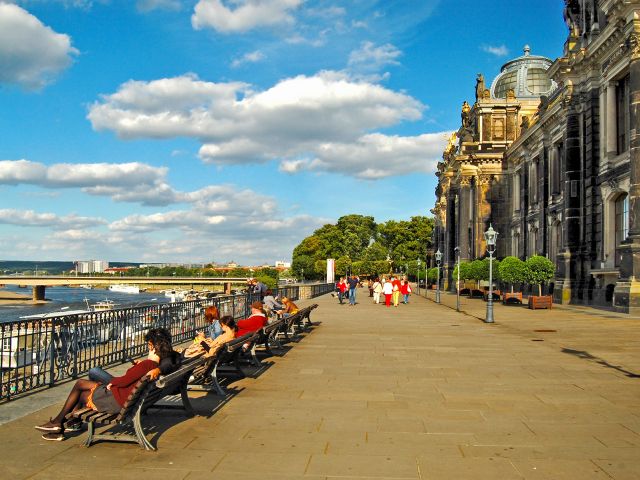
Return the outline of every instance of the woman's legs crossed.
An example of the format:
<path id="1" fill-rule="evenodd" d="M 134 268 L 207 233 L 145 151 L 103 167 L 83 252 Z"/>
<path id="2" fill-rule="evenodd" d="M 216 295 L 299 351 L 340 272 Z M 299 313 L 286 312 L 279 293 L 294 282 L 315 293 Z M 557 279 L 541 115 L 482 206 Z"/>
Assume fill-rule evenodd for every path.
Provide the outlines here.
<path id="1" fill-rule="evenodd" d="M 77 380 L 67 398 L 61 410 L 56 417 L 51 420 L 51 423 L 62 426 L 67 414 L 76 409 L 86 406 L 91 389 L 97 385 L 97 382 L 81 379 L 82 380 Z"/>

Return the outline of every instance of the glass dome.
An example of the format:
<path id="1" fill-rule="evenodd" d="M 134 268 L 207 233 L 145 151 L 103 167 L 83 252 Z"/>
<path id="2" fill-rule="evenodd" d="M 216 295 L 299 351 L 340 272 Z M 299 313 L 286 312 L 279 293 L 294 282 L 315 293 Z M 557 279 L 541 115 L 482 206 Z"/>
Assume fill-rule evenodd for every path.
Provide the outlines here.
<path id="1" fill-rule="evenodd" d="M 547 75 L 547 71 L 552 63 L 551 60 L 541 56 L 531 55 L 529 46 L 524 46 L 524 55 L 510 61 L 503 65 L 501 72 L 494 80 L 490 89 L 492 98 L 500 99 L 505 98 L 509 90 L 513 90 L 516 97 L 523 99 L 531 98 L 532 99 L 551 93 L 557 86 Z"/>

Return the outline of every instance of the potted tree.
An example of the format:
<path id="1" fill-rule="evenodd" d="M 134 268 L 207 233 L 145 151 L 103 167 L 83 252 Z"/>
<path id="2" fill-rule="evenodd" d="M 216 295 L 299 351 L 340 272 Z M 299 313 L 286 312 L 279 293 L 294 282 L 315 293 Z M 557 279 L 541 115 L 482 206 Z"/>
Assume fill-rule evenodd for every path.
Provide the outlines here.
<path id="1" fill-rule="evenodd" d="M 465 281 L 469 279 L 469 272 L 470 262 L 461 262 L 459 266 L 460 274 L 459 272 L 459 277 L 461 281 L 462 285 L 457 285 L 460 290 L 460 295 L 469 295 L 471 291 L 464 285 Z M 458 279 L 458 264 L 456 264 L 452 273 L 452 278 L 454 283 L 456 283 Z"/>
<path id="2" fill-rule="evenodd" d="M 552 308 L 552 297 L 549 295 L 542 295 L 542 284 L 551 280 L 555 273 L 555 264 L 545 257 L 539 256 L 532 256 L 526 260 L 526 279 L 530 284 L 538 286 L 538 296 L 530 295 L 528 305 L 530 309 L 543 308 Z"/>
<path id="3" fill-rule="evenodd" d="M 480 287 L 480 282 L 486 278 L 488 281 L 488 263 L 486 266 L 486 276 L 485 273 L 485 265 L 483 261 L 479 259 L 476 259 L 469 263 L 468 272 L 468 278 L 476 282 L 476 288 L 470 291 L 470 298 L 483 298 L 483 293 Z"/>
<path id="4" fill-rule="evenodd" d="M 503 296 L 503 304 L 510 305 L 522 304 L 522 292 L 514 292 L 514 285 L 522 283 L 526 280 L 526 267 L 525 262 L 516 257 L 508 256 L 501 261 L 498 268 L 500 279 L 504 282 L 510 285 L 510 292 L 505 292 Z"/>
<path id="5" fill-rule="evenodd" d="M 437 267 L 432 267 L 434 268 L 430 268 L 427 272 L 427 279 L 428 283 L 430 286 L 430 288 L 435 288 L 435 285 L 437 281 L 438 269 Z"/>

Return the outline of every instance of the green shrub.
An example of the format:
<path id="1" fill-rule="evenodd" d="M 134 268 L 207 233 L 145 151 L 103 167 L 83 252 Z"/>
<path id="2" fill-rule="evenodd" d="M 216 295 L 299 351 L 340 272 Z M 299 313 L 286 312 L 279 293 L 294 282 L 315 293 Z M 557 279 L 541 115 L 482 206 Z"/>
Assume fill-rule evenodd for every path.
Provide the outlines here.
<path id="1" fill-rule="evenodd" d="M 545 257 L 539 256 L 532 256 L 526 260 L 525 264 L 526 266 L 526 271 L 525 276 L 527 281 L 531 284 L 538 285 L 539 294 L 541 297 L 541 285 L 546 282 L 547 282 L 553 278 L 555 273 L 555 264 Z"/>
<path id="2" fill-rule="evenodd" d="M 513 293 L 514 288 L 514 284 L 523 282 L 527 280 L 526 274 L 527 268 L 525 262 L 516 257 L 508 256 L 501 261 L 498 268 L 499 277 L 502 281 L 511 285 L 511 293 Z"/>

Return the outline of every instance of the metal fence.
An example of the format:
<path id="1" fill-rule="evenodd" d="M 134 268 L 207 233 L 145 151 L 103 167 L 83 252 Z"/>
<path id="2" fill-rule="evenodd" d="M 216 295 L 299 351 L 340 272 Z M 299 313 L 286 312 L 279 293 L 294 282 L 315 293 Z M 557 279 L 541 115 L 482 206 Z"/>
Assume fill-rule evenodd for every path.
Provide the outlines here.
<path id="1" fill-rule="evenodd" d="M 151 328 L 165 328 L 170 331 L 175 345 L 192 340 L 198 330 L 202 330 L 207 326 L 204 314 L 206 307 L 213 305 L 217 306 L 221 315 L 230 315 L 237 319 L 249 316 L 251 302 L 260 298 L 256 294 L 244 293 L 199 300 L 125 308 L 99 312 L 92 312 L 32 320 L 19 320 L 0 324 L 0 400 L 9 400 L 15 396 L 38 389 L 52 386 L 62 381 L 76 378 L 88 372 L 90 368 L 99 365 L 105 367 L 121 364 L 146 353 L 145 333 Z M 299 299 L 300 289 L 297 285 L 274 289 L 274 295 L 285 296 L 294 301 Z M 333 285 L 314 285 L 311 290 L 312 298 L 331 291 Z"/>

